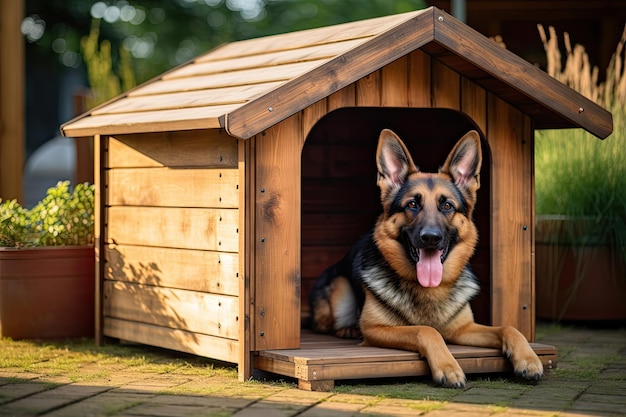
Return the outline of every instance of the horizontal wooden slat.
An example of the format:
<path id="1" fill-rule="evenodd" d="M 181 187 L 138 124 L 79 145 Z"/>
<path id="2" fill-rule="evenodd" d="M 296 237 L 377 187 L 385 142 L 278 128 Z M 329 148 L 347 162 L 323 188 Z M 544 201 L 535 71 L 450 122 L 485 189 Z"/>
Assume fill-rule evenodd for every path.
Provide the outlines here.
<path id="1" fill-rule="evenodd" d="M 126 113 L 185 108 L 189 108 L 243 103 L 252 99 L 258 94 L 265 92 L 280 86 L 283 82 L 271 82 L 267 83 L 200 90 L 177 92 L 171 92 L 163 94 L 147 95 L 129 94 L 129 98 L 115 102 L 103 109 L 97 110 L 92 113 L 96 115 Z"/>
<path id="2" fill-rule="evenodd" d="M 227 252 L 238 252 L 238 229 L 239 213 L 237 209 L 166 208 L 142 207 L 117 207 L 106 208 L 106 217 L 108 225 L 107 243 L 162 247 L 220 251 Z"/>
<path id="3" fill-rule="evenodd" d="M 302 216 L 302 226 L 303 244 L 320 246 L 325 245 L 337 246 L 346 245 L 351 246 L 362 235 L 370 230 L 374 225 L 376 218 L 368 213 L 353 213 L 347 212 L 345 213 L 311 214 L 304 213 Z"/>
<path id="4" fill-rule="evenodd" d="M 149 83 L 132 91 L 133 95 L 140 95 L 142 96 L 175 92 L 202 90 L 235 86 L 285 81 L 303 74 L 320 65 L 327 60 L 323 60 L 309 61 L 264 68 L 239 70 L 207 75 L 198 76 L 190 78 L 184 78 L 164 79 L 157 83 Z"/>
<path id="5" fill-rule="evenodd" d="M 119 134 L 145 132 L 155 132 L 185 130 L 223 128 L 218 118 L 243 105 L 241 104 L 230 104 L 228 105 L 220 105 L 181 109 L 174 109 L 140 112 L 117 114 L 94 115 L 77 120 L 63 129 L 63 134 L 68 137 L 82 137 L 96 135 Z"/>
<path id="6" fill-rule="evenodd" d="M 253 367 L 262 371 L 284 376 L 291 378 L 296 378 L 296 368 L 293 362 L 285 360 L 282 360 L 261 355 L 255 355 L 253 361 Z"/>
<path id="7" fill-rule="evenodd" d="M 320 179 L 302 178 L 302 185 L 303 204 L 302 208 L 303 212 L 310 213 L 347 212 L 354 212 L 355 204 L 362 210 L 366 210 L 372 215 L 372 219 L 381 212 L 380 205 L 380 192 L 376 185 L 375 180 L 370 181 L 360 180 L 353 178 Z"/>
<path id="8" fill-rule="evenodd" d="M 358 379 L 388 377 L 422 376 L 431 374 L 426 360 L 411 360 L 398 362 L 386 362 L 348 363 L 340 366 L 332 365 L 317 365 L 301 367 L 296 366 L 298 377 L 317 380 L 332 379 Z M 479 357 L 457 358 L 458 363 L 466 374 L 512 372 L 512 366 L 509 360 L 501 356 Z"/>
<path id="9" fill-rule="evenodd" d="M 414 359 L 416 360 L 404 360 L 399 362 L 393 361 L 368 361 L 366 366 L 364 362 L 348 363 L 344 363 L 340 366 L 332 364 L 330 365 L 321 364 L 317 365 L 296 365 L 296 377 L 302 379 L 307 380 L 344 379 L 349 375 L 351 379 L 356 379 L 375 378 L 383 375 L 391 377 L 394 376 L 410 376 L 427 375 L 429 371 L 428 363 L 424 360 Z"/>
<path id="10" fill-rule="evenodd" d="M 315 45 L 324 45 L 340 41 L 374 36 L 395 26 L 400 22 L 411 18 L 425 11 L 418 11 L 397 15 L 393 15 L 336 25 L 323 28 L 319 28 L 242 41 L 235 43 L 226 44 L 202 57 L 197 61 L 225 59 L 278 51 L 283 51 Z"/>
<path id="11" fill-rule="evenodd" d="M 303 277 L 316 277 L 320 274 L 327 268 L 345 256 L 352 244 L 347 244 L 340 246 L 332 246 L 328 245 L 318 246 L 303 246 L 301 255 L 302 261 L 301 273 Z"/>
<path id="12" fill-rule="evenodd" d="M 239 341 L 185 331 L 146 324 L 115 319 L 106 317 L 104 321 L 103 335 L 120 339 L 198 355 L 237 364 Z"/>
<path id="13" fill-rule="evenodd" d="M 105 247 L 104 257 L 105 261 L 105 278 L 107 279 L 153 285 L 168 288 L 174 288 L 236 296 L 239 292 L 239 255 L 233 253 L 135 246 L 109 245 Z"/>
<path id="14" fill-rule="evenodd" d="M 307 349 L 304 345 L 299 349 L 267 350 L 259 352 L 261 356 L 274 358 L 281 360 L 286 360 L 300 365 L 333 364 L 360 363 L 366 362 L 385 361 L 391 362 L 395 361 L 418 360 L 422 357 L 418 353 L 395 349 L 387 349 L 365 346 L 360 346 L 360 341 L 355 339 L 344 339 L 349 343 L 341 343 L 329 339 L 330 346 L 325 342 Z"/>
<path id="15" fill-rule="evenodd" d="M 238 305 L 238 298 L 236 297 L 192 291 L 163 288 L 157 286 L 105 280 L 103 286 L 103 312 L 104 316 L 176 329 L 233 339 L 237 339 L 239 330 Z"/>
<path id="16" fill-rule="evenodd" d="M 163 79 L 169 79 L 187 77 L 238 70 L 267 67 L 302 62 L 327 59 L 344 52 L 367 40 L 367 38 L 350 39 L 326 44 L 303 47 L 298 49 L 284 50 L 239 57 L 228 59 L 211 59 L 211 54 L 203 56 L 196 60 L 193 65 L 184 66 L 164 74 Z"/>
<path id="17" fill-rule="evenodd" d="M 326 144 L 306 145 L 302 153 L 302 174 L 306 177 L 330 177 L 334 178 L 351 177 L 357 177 L 361 180 L 369 178 L 375 183 L 375 176 L 371 175 L 374 167 L 374 159 L 375 151 L 368 146 L 349 146 L 341 145 L 327 146 Z"/>
<path id="18" fill-rule="evenodd" d="M 116 169 L 108 171 L 108 190 L 106 204 L 111 205 L 133 205 L 177 207 L 175 206 L 194 207 L 233 208 L 239 207 L 239 171 L 235 169 L 180 169 L 158 168 L 143 168 L 139 169 Z"/>
<path id="19" fill-rule="evenodd" d="M 107 154 L 106 168 L 167 167 L 207 167 L 238 168 L 238 149 L 237 140 L 217 129 L 210 130 L 167 132 L 160 132 L 141 134 L 118 135 L 109 139 Z"/>

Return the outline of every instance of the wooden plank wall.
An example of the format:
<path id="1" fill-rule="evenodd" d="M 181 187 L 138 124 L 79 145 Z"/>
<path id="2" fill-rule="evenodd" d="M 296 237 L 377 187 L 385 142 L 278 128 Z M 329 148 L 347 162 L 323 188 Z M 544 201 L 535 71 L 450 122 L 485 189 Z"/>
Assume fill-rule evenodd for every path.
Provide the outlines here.
<path id="1" fill-rule="evenodd" d="M 105 137 L 105 157 L 102 179 L 106 185 L 104 238 L 103 242 L 102 323 L 104 335 L 234 362 L 239 360 L 240 305 L 239 212 L 240 191 L 239 148 L 237 140 L 214 130 Z"/>
<path id="2" fill-rule="evenodd" d="M 337 92 L 303 111 L 303 133 L 306 138 L 317 120 L 335 109 L 354 106 L 411 107 L 432 107 L 452 109 L 464 112 L 486 135 L 490 150 L 485 148 L 482 182 L 475 219 L 479 225 L 481 243 L 472 263 L 481 281 L 482 293 L 473 303 L 478 322 L 515 325 L 531 340 L 534 336 L 532 290 L 533 277 L 530 241 L 526 239 L 532 227 L 532 157 L 530 153 L 532 136 L 527 119 L 505 102 L 495 103 L 485 90 L 422 51 L 415 51 Z M 374 152 L 368 143 L 334 143 L 331 134 L 313 146 L 305 145 L 302 157 L 302 301 L 303 321 L 308 315 L 307 297 L 316 277 L 329 265 L 340 258 L 358 235 L 371 227 L 379 206 L 377 189 L 367 186 L 376 179 L 363 177 L 371 170 L 367 166 L 374 163 Z M 528 234 L 522 236 L 512 223 L 527 225 Z M 354 128 L 355 121 L 351 120 L 347 127 L 337 123 L 337 130 Z M 522 136 L 526 139 L 524 150 L 517 148 Z M 496 188 L 492 190 L 490 184 L 491 177 L 497 177 Z M 500 167 L 517 167 L 503 173 Z M 490 156 L 498 161 L 490 167 Z M 498 201 L 492 213 L 492 201 Z M 374 199 L 366 193 L 375 192 Z"/>

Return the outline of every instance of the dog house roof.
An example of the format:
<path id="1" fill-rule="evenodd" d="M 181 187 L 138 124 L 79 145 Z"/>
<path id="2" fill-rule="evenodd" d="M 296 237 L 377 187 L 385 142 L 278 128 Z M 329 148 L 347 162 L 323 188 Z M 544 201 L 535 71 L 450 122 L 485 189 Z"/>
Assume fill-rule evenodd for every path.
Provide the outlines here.
<path id="1" fill-rule="evenodd" d="M 613 126 L 610 113 L 529 63 L 437 8 L 431 7 L 424 10 L 332 26 L 229 43 L 215 49 L 127 92 L 62 125 L 61 130 L 64 136 L 83 136 L 217 128 L 224 128 L 231 136 L 246 139 L 281 121 L 300 110 L 415 50 L 420 49 L 533 118 L 536 128 L 582 128 L 603 139 L 611 133 Z"/>

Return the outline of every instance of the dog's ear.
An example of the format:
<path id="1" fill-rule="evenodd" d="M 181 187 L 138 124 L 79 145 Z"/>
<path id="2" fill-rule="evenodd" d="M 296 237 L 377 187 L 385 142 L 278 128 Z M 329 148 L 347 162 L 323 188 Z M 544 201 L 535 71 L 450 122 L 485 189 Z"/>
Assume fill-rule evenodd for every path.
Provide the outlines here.
<path id="1" fill-rule="evenodd" d="M 409 174 L 419 171 L 414 164 L 409 152 L 400 138 L 392 131 L 388 129 L 383 129 L 380 134 L 377 149 L 378 186 L 384 191 L 392 190 L 397 188 L 405 182 Z"/>
<path id="2" fill-rule="evenodd" d="M 472 129 L 462 137 L 456 144 L 443 165 L 441 172 L 445 173 L 451 177 L 456 185 L 463 190 L 473 193 L 480 187 L 480 173 L 482 158 L 480 139 L 478 132 Z"/>

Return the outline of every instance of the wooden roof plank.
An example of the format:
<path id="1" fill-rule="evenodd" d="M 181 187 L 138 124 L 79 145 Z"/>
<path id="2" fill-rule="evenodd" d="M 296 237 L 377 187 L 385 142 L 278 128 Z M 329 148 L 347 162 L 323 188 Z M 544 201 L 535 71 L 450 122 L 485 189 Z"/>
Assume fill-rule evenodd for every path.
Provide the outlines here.
<path id="1" fill-rule="evenodd" d="M 518 91 L 529 97 L 534 101 L 561 115 L 572 123 L 585 129 L 600 138 L 604 139 L 611 133 L 613 128 L 612 117 L 610 113 L 596 104 L 531 64 L 442 11 L 438 10 L 434 24 L 435 41 L 474 65 Z"/>
<path id="2" fill-rule="evenodd" d="M 285 81 L 295 77 L 306 73 L 312 69 L 322 64 L 326 60 L 319 60 L 256 69 L 251 69 L 193 77 L 164 80 L 147 84 L 130 92 L 128 96 L 136 96 L 171 93 L 183 91 L 188 91 L 235 86 L 282 81 Z"/>
<path id="3" fill-rule="evenodd" d="M 213 106 L 228 104 L 242 104 L 254 98 L 258 95 L 271 90 L 283 84 L 283 82 L 271 82 L 265 83 L 204 90 L 166 93 L 146 96 L 139 96 L 131 95 L 126 99 L 111 103 L 110 105 L 93 111 L 91 115 L 117 114 L 162 110 Z"/>
<path id="4" fill-rule="evenodd" d="M 368 40 L 370 38 L 359 38 L 329 44 L 312 46 L 299 49 L 287 50 L 222 60 L 211 59 L 213 54 L 209 53 L 196 60 L 192 65 L 186 65 L 167 73 L 162 77 L 164 80 L 176 78 L 204 75 L 227 72 L 239 70 L 251 69 L 319 60 L 328 59 L 345 52 Z"/>
<path id="5" fill-rule="evenodd" d="M 400 21 L 408 19 L 416 15 L 426 12 L 427 9 L 417 11 L 352 22 L 331 26 L 300 31 L 252 39 L 226 44 L 215 50 L 210 57 L 206 56 L 198 60 L 199 63 L 204 59 L 216 60 L 254 55 L 271 52 L 302 48 L 315 45 L 321 45 L 344 40 L 354 39 L 376 35 L 388 30 L 394 26 Z"/>
<path id="6" fill-rule="evenodd" d="M 175 109 L 133 113 L 115 114 L 95 115 L 77 120 L 69 125 L 63 127 L 64 134 L 69 137 L 76 137 L 91 136 L 95 134 L 117 134 L 155 132 L 173 130 L 186 130 L 218 128 L 222 127 L 219 121 L 220 116 L 240 106 L 240 104 L 194 108 Z"/>

